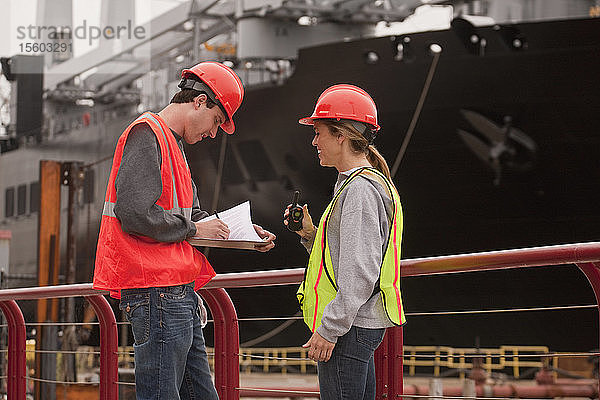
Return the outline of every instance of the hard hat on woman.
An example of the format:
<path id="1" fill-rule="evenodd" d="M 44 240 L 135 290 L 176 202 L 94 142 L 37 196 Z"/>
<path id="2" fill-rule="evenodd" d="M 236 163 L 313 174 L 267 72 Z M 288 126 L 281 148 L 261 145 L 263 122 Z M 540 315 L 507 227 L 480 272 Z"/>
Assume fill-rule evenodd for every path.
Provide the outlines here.
<path id="1" fill-rule="evenodd" d="M 356 86 L 348 84 L 337 84 L 326 89 L 319 97 L 312 115 L 299 120 L 299 124 L 309 125 L 313 125 L 316 119 L 323 119 L 347 120 L 360 122 L 368 125 L 373 132 L 379 131 L 380 127 L 377 122 L 377 109 L 373 100 L 367 92 Z"/>
<path id="2" fill-rule="evenodd" d="M 181 76 L 182 80 L 178 87 L 185 89 L 192 89 L 207 92 L 206 88 L 202 83 L 208 86 L 208 96 L 219 105 L 226 115 L 228 120 L 220 126 L 224 131 L 231 134 L 235 131 L 235 126 L 233 120 L 233 116 L 242 103 L 244 93 L 244 89 L 241 80 L 229 67 L 217 62 L 208 61 L 202 62 L 188 69 L 184 69 Z"/>

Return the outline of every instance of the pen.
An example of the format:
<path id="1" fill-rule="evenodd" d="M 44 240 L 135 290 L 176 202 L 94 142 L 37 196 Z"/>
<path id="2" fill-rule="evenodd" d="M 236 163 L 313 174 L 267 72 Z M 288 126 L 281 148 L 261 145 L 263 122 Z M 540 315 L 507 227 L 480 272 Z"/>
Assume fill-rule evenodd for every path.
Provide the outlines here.
<path id="1" fill-rule="evenodd" d="M 220 218 L 216 210 L 214 210 L 214 215 L 215 215 L 217 219 L 221 219 Z"/>

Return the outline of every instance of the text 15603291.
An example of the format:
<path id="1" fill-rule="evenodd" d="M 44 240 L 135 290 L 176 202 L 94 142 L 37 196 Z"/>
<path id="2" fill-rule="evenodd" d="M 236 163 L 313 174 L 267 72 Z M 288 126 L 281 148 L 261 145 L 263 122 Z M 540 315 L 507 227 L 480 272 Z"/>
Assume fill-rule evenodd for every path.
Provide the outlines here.
<path id="1" fill-rule="evenodd" d="M 23 53 L 57 53 L 72 52 L 72 43 L 45 43 L 25 42 L 19 44 L 20 51 Z"/>

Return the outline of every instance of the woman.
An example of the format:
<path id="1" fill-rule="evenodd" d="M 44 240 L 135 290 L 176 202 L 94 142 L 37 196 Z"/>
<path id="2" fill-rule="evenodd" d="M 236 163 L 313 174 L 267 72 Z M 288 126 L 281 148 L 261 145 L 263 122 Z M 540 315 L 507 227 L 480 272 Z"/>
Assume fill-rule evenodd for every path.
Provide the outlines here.
<path id="1" fill-rule="evenodd" d="M 330 87 L 322 93 L 311 116 L 298 120 L 301 124 L 314 126 L 312 145 L 316 147 L 320 165 L 337 169 L 339 173 L 334 189 L 334 196 L 324 212 L 318 226 L 314 226 L 306 205 L 303 206 L 302 229 L 296 232 L 301 236 L 301 243 L 311 252 L 305 278 L 297 292 L 305 322 L 313 333 L 304 347 L 308 348 L 308 356 L 318 362 L 318 370 L 321 399 L 375 399 L 374 352 L 383 339 L 385 328 L 404 323 L 399 281 L 400 246 L 402 231 L 402 212 L 398 194 L 392 182 L 386 161 L 373 146 L 373 140 L 378 129 L 376 105 L 364 90 L 352 85 L 343 84 Z M 286 226 L 290 206 L 283 213 Z"/>

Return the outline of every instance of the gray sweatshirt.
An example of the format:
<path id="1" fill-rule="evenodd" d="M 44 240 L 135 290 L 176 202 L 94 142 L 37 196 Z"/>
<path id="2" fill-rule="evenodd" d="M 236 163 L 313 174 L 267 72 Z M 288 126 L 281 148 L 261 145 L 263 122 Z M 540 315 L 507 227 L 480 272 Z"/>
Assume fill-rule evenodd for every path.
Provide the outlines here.
<path id="1" fill-rule="evenodd" d="M 193 222 L 208 216 L 207 212 L 201 210 L 198 199 L 195 185 L 192 180 L 194 200 L 192 211 L 192 221 L 187 220 L 183 215 L 166 213 L 163 208 L 155 204 L 162 192 L 162 184 L 160 171 L 161 159 L 161 152 L 156 138 L 149 125 L 144 122 L 133 127 L 128 137 L 125 145 L 122 159 L 115 182 L 116 194 L 116 202 L 114 210 L 124 232 L 135 235 L 145 236 L 163 242 L 180 242 L 196 233 L 196 228 Z M 179 135 L 171 131 L 181 151 L 185 158 L 182 139 Z"/>
<path id="2" fill-rule="evenodd" d="M 316 330 L 322 337 L 331 342 L 336 343 L 338 338 L 348 332 L 351 326 L 376 329 L 394 326 L 385 313 L 380 294 L 372 296 L 375 285 L 379 277 L 383 254 L 389 235 L 389 222 L 388 215 L 392 214 L 393 204 L 384 187 L 378 182 L 360 175 L 343 190 L 331 215 L 327 232 L 327 238 L 331 254 L 334 274 L 338 289 L 337 295 L 324 309 L 321 326 Z M 357 168 L 339 174 L 334 190 L 334 194 L 352 172 Z M 313 241 L 300 240 L 310 253 Z"/>

